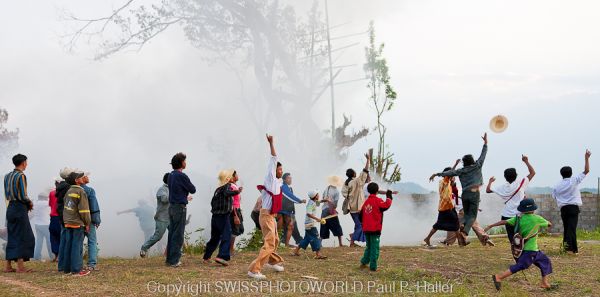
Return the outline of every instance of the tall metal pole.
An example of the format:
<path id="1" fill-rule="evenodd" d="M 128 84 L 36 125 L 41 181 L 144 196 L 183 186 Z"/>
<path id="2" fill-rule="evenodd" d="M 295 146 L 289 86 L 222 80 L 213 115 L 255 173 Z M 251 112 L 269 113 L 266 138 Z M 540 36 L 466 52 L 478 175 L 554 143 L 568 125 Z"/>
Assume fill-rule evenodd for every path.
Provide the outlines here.
<path id="1" fill-rule="evenodd" d="M 330 77 L 329 84 L 331 100 L 331 112 L 332 120 L 331 127 L 332 139 L 335 145 L 335 106 L 334 93 L 333 70 L 331 50 L 330 27 L 329 23 L 328 6 L 328 2 L 329 1 L 325 0 L 325 13 L 326 17 L 327 35 L 328 54 L 329 66 L 329 75 Z"/>

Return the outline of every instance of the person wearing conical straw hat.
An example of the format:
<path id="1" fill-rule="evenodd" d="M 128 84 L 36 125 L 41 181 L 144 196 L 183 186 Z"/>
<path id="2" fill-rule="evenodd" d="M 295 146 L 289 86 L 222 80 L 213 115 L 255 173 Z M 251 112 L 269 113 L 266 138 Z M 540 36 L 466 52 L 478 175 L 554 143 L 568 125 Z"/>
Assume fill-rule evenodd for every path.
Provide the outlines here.
<path id="1" fill-rule="evenodd" d="M 219 251 L 217 256 L 215 262 L 224 266 L 228 266 L 230 258 L 230 243 L 232 230 L 231 223 L 231 217 L 233 209 L 233 196 L 241 194 L 242 188 L 233 190 L 231 181 L 235 173 L 235 170 L 221 170 L 218 175 L 219 182 L 218 187 L 215 191 L 211 203 L 211 239 L 207 242 L 203 260 L 205 264 L 211 263 L 211 257 L 214 251 L 219 247 Z"/>
<path id="2" fill-rule="evenodd" d="M 339 221 L 337 209 L 338 203 L 341 195 L 338 189 L 343 183 L 340 177 L 336 176 L 330 176 L 327 178 L 328 186 L 324 191 L 322 201 L 324 204 L 322 208 L 321 218 L 327 222 L 320 226 L 320 235 L 321 239 L 328 239 L 331 233 L 338 238 L 339 247 L 343 247 L 342 239 L 343 231 Z"/>

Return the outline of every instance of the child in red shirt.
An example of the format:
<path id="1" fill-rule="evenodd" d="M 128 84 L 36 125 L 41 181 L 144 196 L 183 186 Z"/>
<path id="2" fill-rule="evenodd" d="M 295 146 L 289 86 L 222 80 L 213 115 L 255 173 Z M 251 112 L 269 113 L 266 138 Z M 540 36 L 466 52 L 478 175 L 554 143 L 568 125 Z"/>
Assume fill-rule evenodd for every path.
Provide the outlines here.
<path id="1" fill-rule="evenodd" d="M 383 216 L 383 212 L 390 208 L 392 201 L 392 190 L 387 190 L 386 195 L 387 199 L 384 201 L 376 196 L 379 190 L 378 184 L 374 183 L 370 183 L 367 187 L 367 189 L 369 196 L 362 206 L 360 213 L 360 219 L 362 223 L 362 227 L 366 237 L 366 248 L 363 256 L 361 260 L 361 268 L 366 268 L 368 263 L 371 271 L 377 271 L 377 263 L 380 251 L 380 237 L 382 228 Z"/>

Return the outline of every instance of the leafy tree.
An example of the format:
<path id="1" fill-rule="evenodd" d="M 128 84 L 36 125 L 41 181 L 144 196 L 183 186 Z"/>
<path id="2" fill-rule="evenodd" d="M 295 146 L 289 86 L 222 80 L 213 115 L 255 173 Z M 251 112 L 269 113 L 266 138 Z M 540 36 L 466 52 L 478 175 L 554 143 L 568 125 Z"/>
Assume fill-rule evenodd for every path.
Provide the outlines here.
<path id="1" fill-rule="evenodd" d="M 400 181 L 401 177 L 399 165 L 393 159 L 394 154 L 389 152 L 389 149 L 386 143 L 386 136 L 387 128 L 383 123 L 383 118 L 384 114 L 392 109 L 397 98 L 397 94 L 390 82 L 389 68 L 386 60 L 383 56 L 384 43 L 377 45 L 375 39 L 375 29 L 372 21 L 369 28 L 369 46 L 365 48 L 366 62 L 363 67 L 368 81 L 367 86 L 370 92 L 369 101 L 375 111 L 377 125 L 375 129 L 378 135 L 378 144 L 376 156 L 372 156 L 371 170 L 374 172 L 383 180 L 390 183 L 394 183 Z"/>

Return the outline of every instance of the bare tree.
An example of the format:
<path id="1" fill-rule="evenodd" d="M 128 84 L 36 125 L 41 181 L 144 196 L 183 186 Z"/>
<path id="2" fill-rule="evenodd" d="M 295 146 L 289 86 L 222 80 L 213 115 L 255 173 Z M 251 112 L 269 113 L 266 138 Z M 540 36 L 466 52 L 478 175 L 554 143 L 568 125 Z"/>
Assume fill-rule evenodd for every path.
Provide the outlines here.
<path id="1" fill-rule="evenodd" d="M 375 30 L 372 21 L 369 30 L 369 46 L 365 48 L 366 62 L 364 65 L 364 70 L 368 79 L 367 86 L 370 92 L 369 100 L 374 108 L 376 115 L 377 125 L 376 130 L 378 134 L 378 147 L 376 156 L 372 157 L 371 169 L 383 180 L 390 183 L 398 182 L 401 178 L 400 169 L 399 165 L 393 160 L 393 153 L 388 152 L 388 148 L 385 141 L 387 128 L 383 123 L 383 115 L 393 108 L 397 95 L 390 82 L 389 68 L 386 60 L 383 56 L 384 43 L 376 45 L 375 38 Z"/>
<path id="2" fill-rule="evenodd" d="M 0 108 L 0 157 L 4 157 L 17 147 L 18 143 L 18 137 L 19 129 L 11 131 L 3 126 L 7 123 L 9 114 L 5 109 Z"/>
<path id="3" fill-rule="evenodd" d="M 323 136 L 315 122 L 308 117 L 316 101 L 315 95 L 325 83 L 326 28 L 315 0 L 305 20 L 297 16 L 293 7 L 276 0 L 160 0 L 152 5 L 139 4 L 136 0 L 124 0 L 123 4 L 104 16 L 93 18 L 83 18 L 68 12 L 64 13 L 65 20 L 75 23 L 76 29 L 64 37 L 66 49 L 73 52 L 81 42 L 91 45 L 96 50 L 95 59 L 99 60 L 107 58 L 119 52 L 130 50 L 138 51 L 163 32 L 175 25 L 181 28 L 192 45 L 211 54 L 206 58 L 223 62 L 235 73 L 238 81 L 243 90 L 242 69 L 230 62 L 237 57 L 242 57 L 244 64 L 251 66 L 265 104 L 261 105 L 256 104 L 257 98 L 250 98 L 242 92 L 240 99 L 251 112 L 251 121 L 260 133 L 274 118 L 282 130 L 296 143 L 300 144 L 299 150 L 305 149 Z M 256 110 L 256 106 L 267 106 L 267 110 Z"/>

